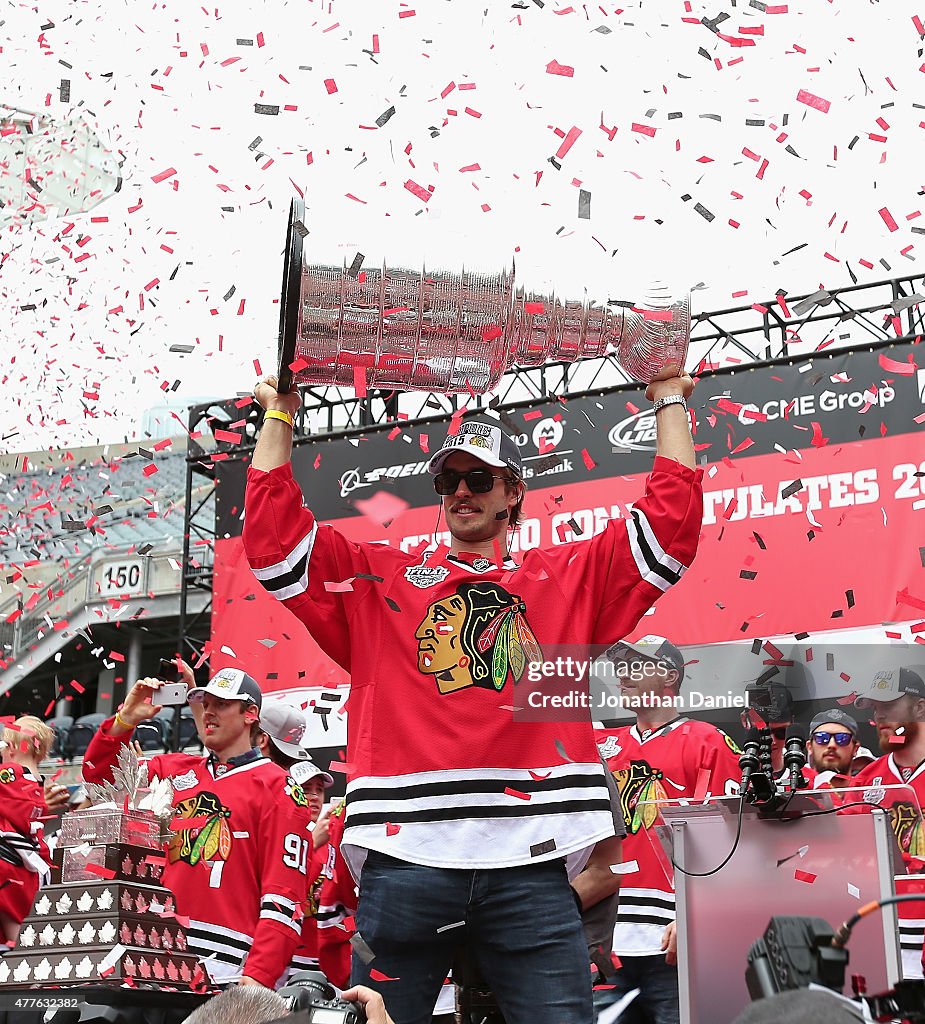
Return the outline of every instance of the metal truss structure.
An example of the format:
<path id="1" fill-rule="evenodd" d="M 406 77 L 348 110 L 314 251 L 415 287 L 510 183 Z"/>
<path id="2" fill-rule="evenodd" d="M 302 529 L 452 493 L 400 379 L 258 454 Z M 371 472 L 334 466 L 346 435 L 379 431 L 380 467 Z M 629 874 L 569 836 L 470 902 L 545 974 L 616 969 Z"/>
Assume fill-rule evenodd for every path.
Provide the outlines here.
<path id="1" fill-rule="evenodd" d="M 876 347 L 925 335 L 925 276 L 916 274 L 792 297 L 781 291 L 766 301 L 693 315 L 689 364 L 698 375 L 727 372 L 750 364 L 809 358 L 814 352 Z M 447 417 L 460 409 L 502 408 L 508 411 L 551 399 L 637 387 L 611 355 L 602 358 L 513 369 L 502 378 L 494 395 L 448 395 L 419 392 L 372 392 L 360 399 L 351 389 L 334 386 L 303 390 L 303 405 L 295 417 L 294 444 L 299 445 L 320 437 L 349 436 L 399 425 L 405 427 Z M 262 412 L 247 396 L 190 408 L 180 625 L 180 650 L 196 659 L 201 653 L 189 636 L 190 625 L 211 613 L 211 601 L 194 617 L 189 616 L 189 594 L 212 590 L 212 558 L 196 558 L 197 549 L 215 542 L 214 487 L 193 505 L 194 483 L 214 482 L 216 459 L 241 458 L 253 450 Z M 216 438 L 207 451 L 196 439 L 202 437 Z"/>

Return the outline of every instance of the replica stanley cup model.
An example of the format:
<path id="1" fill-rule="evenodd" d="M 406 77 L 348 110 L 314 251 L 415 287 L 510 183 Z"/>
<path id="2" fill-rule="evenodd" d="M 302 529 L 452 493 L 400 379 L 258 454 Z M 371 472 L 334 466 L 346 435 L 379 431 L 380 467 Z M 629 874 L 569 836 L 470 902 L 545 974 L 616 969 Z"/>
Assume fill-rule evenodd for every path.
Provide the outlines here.
<path id="1" fill-rule="evenodd" d="M 498 271 L 380 267 L 364 269 L 360 255 L 351 266 L 314 265 L 307 247 L 304 202 L 292 200 L 280 316 L 280 390 L 302 385 L 339 385 L 387 389 L 487 393 L 512 366 L 529 366 L 601 356 L 613 351 L 624 370 L 640 383 L 677 375 L 683 368 L 690 334 L 690 294 L 673 295 L 657 281 L 633 302 L 598 299 L 567 299 L 551 292 L 534 294 L 517 285 L 513 268 Z"/>

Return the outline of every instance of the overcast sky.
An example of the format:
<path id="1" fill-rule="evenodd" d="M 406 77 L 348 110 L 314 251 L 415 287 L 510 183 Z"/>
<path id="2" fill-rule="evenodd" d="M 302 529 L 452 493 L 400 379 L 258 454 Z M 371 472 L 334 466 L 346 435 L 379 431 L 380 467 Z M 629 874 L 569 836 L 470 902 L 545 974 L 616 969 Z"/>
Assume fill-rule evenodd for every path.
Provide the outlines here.
<path id="1" fill-rule="evenodd" d="M 320 263 L 364 253 L 368 262 L 501 270 L 516 257 L 519 278 L 537 287 L 553 282 L 560 294 L 625 295 L 649 278 L 667 274 L 684 287 L 700 282 L 695 310 L 761 301 L 783 287 L 793 295 L 848 282 L 849 265 L 862 282 L 922 271 L 919 239 L 925 111 L 921 26 L 908 3 L 808 0 L 780 4 L 659 0 L 615 4 L 411 2 L 176 4 L 59 0 L 4 7 L 0 101 L 55 119 L 82 118 L 122 161 L 123 188 L 87 214 L 22 224 L 8 218 L 0 236 L 1 447 L 13 451 L 138 437 L 142 413 L 179 380 L 175 397 L 232 394 L 252 387 L 255 358 L 265 372 L 275 363 L 280 277 L 289 199 L 305 192 L 309 251 Z M 579 218 L 579 192 L 590 192 L 590 218 Z"/>

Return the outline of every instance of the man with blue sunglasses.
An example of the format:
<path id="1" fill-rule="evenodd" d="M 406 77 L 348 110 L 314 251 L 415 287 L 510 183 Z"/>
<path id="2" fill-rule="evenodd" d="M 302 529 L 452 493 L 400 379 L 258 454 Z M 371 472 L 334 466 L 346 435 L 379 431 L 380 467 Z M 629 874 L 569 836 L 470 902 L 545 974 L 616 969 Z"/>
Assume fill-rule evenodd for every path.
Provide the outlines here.
<path id="1" fill-rule="evenodd" d="M 859 748 L 858 725 L 854 718 L 838 708 L 821 711 L 813 719 L 810 725 L 810 733 L 807 745 L 810 764 L 818 773 L 830 772 L 836 775 L 850 776 L 852 763 Z"/>

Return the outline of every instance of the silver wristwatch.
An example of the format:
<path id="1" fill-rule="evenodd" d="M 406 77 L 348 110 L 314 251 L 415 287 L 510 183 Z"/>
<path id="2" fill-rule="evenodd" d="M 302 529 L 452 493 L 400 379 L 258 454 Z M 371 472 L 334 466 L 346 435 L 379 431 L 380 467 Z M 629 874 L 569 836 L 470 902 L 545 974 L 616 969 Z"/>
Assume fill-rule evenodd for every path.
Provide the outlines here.
<path id="1" fill-rule="evenodd" d="M 680 404 L 687 410 L 687 403 L 685 398 L 679 394 L 673 394 L 659 398 L 653 403 L 652 408 L 653 413 L 657 413 L 663 407 L 674 404 Z"/>

